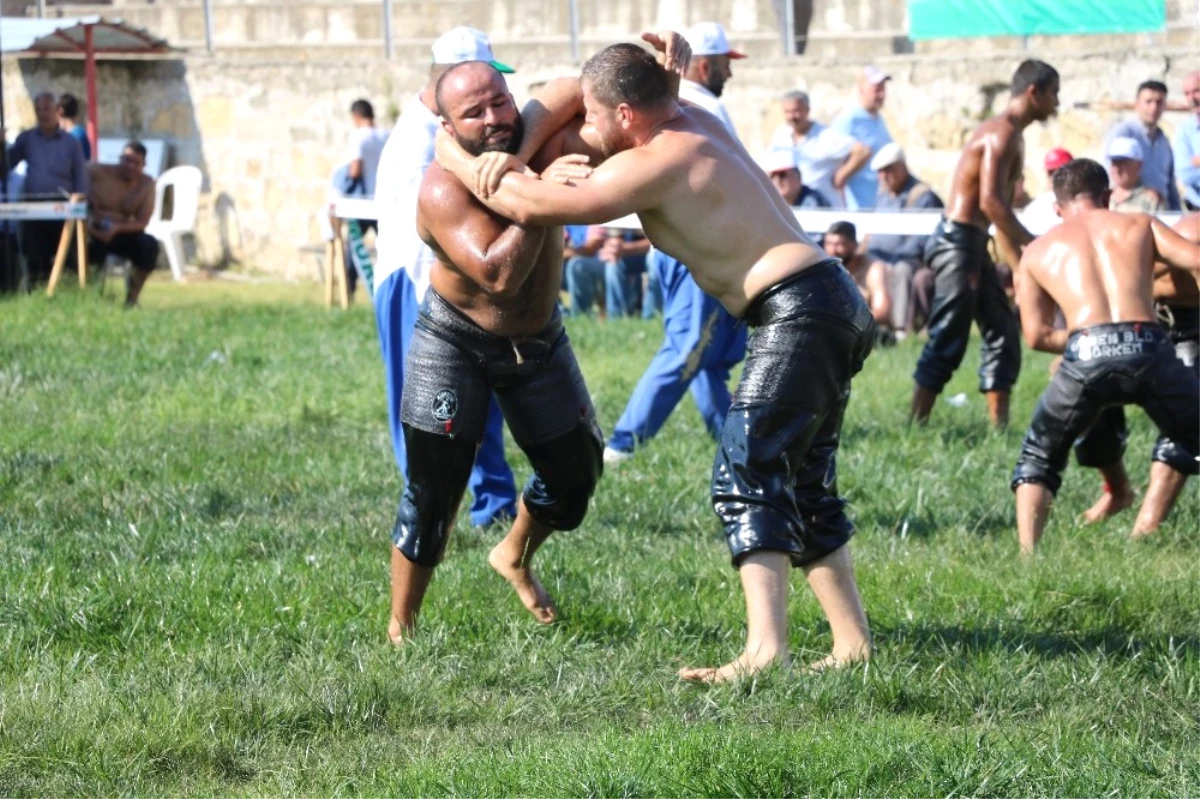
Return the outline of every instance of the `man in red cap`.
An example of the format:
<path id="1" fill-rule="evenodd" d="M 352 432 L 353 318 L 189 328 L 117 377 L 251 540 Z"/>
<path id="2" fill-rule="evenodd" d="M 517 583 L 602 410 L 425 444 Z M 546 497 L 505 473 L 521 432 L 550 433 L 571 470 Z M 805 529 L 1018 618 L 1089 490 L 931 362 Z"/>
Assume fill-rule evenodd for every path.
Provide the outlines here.
<path id="1" fill-rule="evenodd" d="M 1044 157 L 1044 166 L 1048 187 L 1052 185 L 1055 172 L 1073 160 L 1072 153 L 1060 147 L 1049 150 Z M 1055 195 L 1051 189 L 1047 188 L 1047 190 L 1033 199 L 1025 209 L 1025 214 L 1032 217 L 1044 215 L 1050 217 L 1054 216 Z"/>

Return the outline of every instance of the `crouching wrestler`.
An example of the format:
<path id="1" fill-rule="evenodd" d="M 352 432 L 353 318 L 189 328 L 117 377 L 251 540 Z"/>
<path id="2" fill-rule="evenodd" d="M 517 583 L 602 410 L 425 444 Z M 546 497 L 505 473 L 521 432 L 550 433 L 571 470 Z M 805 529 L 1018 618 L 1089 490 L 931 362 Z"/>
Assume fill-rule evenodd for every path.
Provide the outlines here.
<path id="1" fill-rule="evenodd" d="M 581 524 L 602 470 L 603 443 L 592 404 L 556 307 L 562 276 L 562 228 L 513 223 L 490 212 L 450 173 L 433 163 L 420 184 L 417 230 L 437 258 L 408 354 L 401 403 L 401 419 L 407 447 L 409 474 L 393 535 L 391 639 L 398 643 L 414 624 L 425 593 L 447 543 L 484 430 L 490 396 L 494 395 L 515 440 L 535 469 L 518 504 L 518 514 L 508 534 L 490 553 L 489 564 L 512 584 L 519 598 L 540 623 L 555 621 L 555 605 L 529 567 L 532 557 L 553 530 L 573 530 Z M 523 135 L 520 117 L 502 76 L 486 62 L 466 62 L 449 69 L 436 84 L 436 100 L 445 130 L 468 152 L 517 151 Z"/>
<path id="2" fill-rule="evenodd" d="M 1200 248 L 1147 214 L 1123 214 L 1107 210 L 1109 190 L 1106 170 L 1094 161 L 1078 158 L 1055 172 L 1056 207 L 1064 222 L 1028 245 L 1022 258 L 1018 297 L 1025 337 L 1034 349 L 1063 353 L 1063 361 L 1035 410 L 1013 477 L 1021 550 L 1028 555 L 1038 545 L 1073 442 L 1109 408 L 1133 403 L 1142 407 L 1172 446 L 1154 449 L 1155 466 L 1176 472 L 1182 480 L 1199 472 L 1196 457 L 1200 452 L 1200 376 L 1177 358 L 1169 333 L 1157 322 L 1153 300 L 1154 261 L 1195 274 L 1200 270 Z M 1068 330 L 1053 329 L 1056 305 L 1067 320 Z M 1165 517 L 1169 506 L 1153 509 L 1158 518 Z"/>

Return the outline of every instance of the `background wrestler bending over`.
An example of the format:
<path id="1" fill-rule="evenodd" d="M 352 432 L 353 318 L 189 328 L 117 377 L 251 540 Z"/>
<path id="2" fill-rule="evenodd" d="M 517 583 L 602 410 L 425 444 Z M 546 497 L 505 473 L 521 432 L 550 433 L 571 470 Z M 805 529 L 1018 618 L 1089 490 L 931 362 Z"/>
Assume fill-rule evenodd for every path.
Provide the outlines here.
<path id="1" fill-rule="evenodd" d="M 1075 444 L 1076 461 L 1082 466 L 1096 468 L 1102 476 L 1104 488 L 1100 497 L 1084 516 L 1086 522 L 1093 523 L 1111 517 L 1132 506 L 1136 499 L 1134 487 L 1124 466 L 1123 458 L 1128 431 L 1123 407 L 1116 406 L 1106 409 L 1092 426 Z M 1200 368 L 1200 289 L 1196 275 L 1187 270 L 1172 268 L 1160 261 L 1155 268 L 1153 296 L 1158 317 L 1169 333 L 1177 359 L 1195 372 Z M 1142 538 L 1156 531 L 1179 496 L 1187 479 L 1187 474 L 1175 470 L 1167 464 L 1169 450 L 1177 445 L 1164 437 L 1156 445 L 1157 456 L 1151 465 L 1150 478 L 1145 497 L 1132 529 L 1131 538 Z M 1174 229 L 1189 241 L 1200 242 L 1200 212 L 1181 216 Z"/>
<path id="2" fill-rule="evenodd" d="M 601 472 L 602 441 L 588 394 L 557 311 L 563 253 L 561 228 L 509 222 L 482 206 L 454 176 L 434 163 L 422 178 L 417 211 L 417 231 L 437 258 L 407 358 L 400 411 L 410 470 L 393 537 L 391 639 L 398 642 L 412 626 L 456 518 L 484 428 L 493 391 L 514 438 L 534 467 L 509 533 L 491 552 L 487 562 L 512 584 L 523 603 L 543 624 L 555 620 L 555 606 L 529 567 L 533 555 L 553 530 L 570 530 L 580 525 Z M 501 74 L 487 62 L 471 61 L 450 68 L 437 82 L 436 99 L 444 130 L 470 152 L 515 151 L 522 138 L 521 119 Z"/>
<path id="3" fill-rule="evenodd" d="M 1027 246 L 1022 258 L 1018 298 L 1024 335 L 1032 348 L 1065 356 L 1036 409 L 1013 476 L 1021 550 L 1031 554 L 1040 539 L 1072 445 L 1108 406 L 1139 404 L 1174 447 L 1155 447 L 1154 460 L 1182 474 L 1197 474 L 1200 451 L 1200 380 L 1195 371 L 1177 359 L 1168 333 L 1157 321 L 1152 297 L 1155 261 L 1200 274 L 1200 248 L 1149 215 L 1108 211 L 1108 177 L 1102 165 L 1088 159 L 1076 159 L 1057 171 L 1053 180 L 1057 209 L 1063 222 Z M 1066 319 L 1067 330 L 1055 330 L 1054 323 L 1058 308 Z"/>
<path id="4" fill-rule="evenodd" d="M 633 44 L 617 44 L 603 50 L 584 64 L 582 80 L 555 81 L 528 109 L 526 150 L 549 137 L 548 150 L 588 148 L 578 137 L 588 136 L 606 158 L 588 178 L 568 186 L 526 175 L 523 162 L 492 153 L 476 161 L 442 135 L 436 146 L 438 160 L 462 179 L 493 209 L 524 224 L 599 223 L 635 212 L 653 245 L 687 265 L 700 288 L 756 329 L 750 340 L 751 353 L 725 424 L 713 472 L 712 497 L 745 593 L 748 615 L 747 645 L 740 656 L 720 668 L 684 668 L 681 677 L 705 681 L 729 680 L 788 660 L 787 597 L 790 567 L 803 568 L 834 633 L 832 653 L 817 666 L 842 664 L 869 657 L 870 639 L 847 544 L 853 530 L 836 491 L 835 458 L 852 376 L 859 371 L 875 336 L 870 313 L 850 275 L 803 234 L 793 213 L 765 174 L 715 115 L 677 100 L 665 72 L 645 49 Z M 646 41 L 668 51 L 660 38 L 649 34 Z"/>

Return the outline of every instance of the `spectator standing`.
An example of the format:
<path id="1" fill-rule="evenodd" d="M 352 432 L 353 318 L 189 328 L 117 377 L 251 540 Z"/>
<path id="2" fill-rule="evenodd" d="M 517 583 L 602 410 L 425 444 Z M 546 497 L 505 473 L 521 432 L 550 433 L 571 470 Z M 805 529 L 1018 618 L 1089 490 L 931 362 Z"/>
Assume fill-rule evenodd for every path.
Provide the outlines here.
<path id="1" fill-rule="evenodd" d="M 1175 185 L 1175 169 L 1173 152 L 1166 135 L 1158 125 L 1166 106 L 1167 88 L 1161 81 L 1149 80 L 1142 83 L 1138 88 L 1134 105 L 1135 117 L 1117 124 L 1105 138 L 1105 153 L 1115 139 L 1130 138 L 1138 142 L 1143 152 L 1142 179 L 1145 184 L 1163 197 L 1169 210 L 1179 210 L 1181 206 L 1178 190 Z"/>
<path id="2" fill-rule="evenodd" d="M 90 161 L 92 157 L 91 143 L 88 137 L 85 125 L 79 124 L 79 102 L 75 96 L 65 92 L 59 98 L 57 106 L 60 127 L 78 141 L 86 161 Z"/>
<path id="3" fill-rule="evenodd" d="M 155 181 L 145 174 L 146 147 L 138 141 L 130 141 L 123 149 L 117 165 L 92 164 L 89 168 L 90 186 L 89 196 L 90 214 L 88 228 L 90 236 L 89 259 L 102 264 L 109 253 L 128 259 L 132 266 L 127 282 L 126 307 L 136 307 L 142 288 L 156 265 L 159 249 L 158 241 L 145 231 L 153 213 L 155 202 Z"/>
<path id="4" fill-rule="evenodd" d="M 799 170 L 806 186 L 817 192 L 836 208 L 845 207 L 844 188 L 851 175 L 867 164 L 871 156 L 870 148 L 847 135 L 812 119 L 809 96 L 801 91 L 793 91 L 784 95 L 781 101 L 785 122 L 773 134 L 769 147 L 770 152 L 784 151 L 793 153 L 793 162 Z"/>
<path id="5" fill-rule="evenodd" d="M 1165 205 L 1164 199 L 1158 192 L 1144 185 L 1142 178 L 1143 154 L 1141 146 L 1135 139 L 1122 137 L 1113 140 L 1107 148 L 1106 157 L 1110 164 L 1109 168 L 1112 190 L 1109 205 L 1110 210 L 1135 211 L 1154 214 L 1164 209 Z"/>
<path id="6" fill-rule="evenodd" d="M 348 144 L 346 182 L 343 192 L 346 196 L 374 197 L 379 162 L 388 137 L 386 132 L 375 126 L 375 113 L 372 105 L 367 99 L 360 99 L 353 102 L 350 109 L 352 128 Z M 352 297 L 355 292 L 358 280 L 358 272 L 353 265 L 351 247 L 344 250 L 348 292 Z M 358 219 L 357 223 L 361 234 L 365 235 L 369 231 L 378 231 L 377 220 Z"/>
<path id="7" fill-rule="evenodd" d="M 731 370 L 745 356 L 746 330 L 717 300 L 702 292 L 682 262 L 654 249 L 647 258 L 648 269 L 654 272 L 662 296 L 665 336 L 662 346 L 639 381 L 605 449 L 604 462 L 612 465 L 632 457 L 634 449 L 657 434 L 689 387 L 711 436 L 718 436 L 732 400 L 727 386 Z M 700 22 L 684 32 L 694 57 L 680 85 L 679 97 L 716 115 L 736 139 L 731 119 L 718 98 L 732 73 L 729 61 L 745 57 L 731 48 L 723 27 L 715 22 Z"/>
<path id="8" fill-rule="evenodd" d="M 851 137 L 868 148 L 871 157 L 882 147 L 893 140 L 881 115 L 881 110 L 885 102 L 887 85 L 892 77 L 875 66 L 866 66 L 857 81 L 858 102 L 846 109 L 834 119 L 831 126 L 836 130 Z M 860 168 L 852 174 L 846 185 L 846 206 L 852 210 L 871 208 L 876 200 L 878 189 L 878 179 L 873 171 Z"/>
<path id="9" fill-rule="evenodd" d="M 7 150 L 6 170 L 14 168 L 23 161 L 28 165 L 23 187 L 24 199 L 70 199 L 81 202 L 87 197 L 88 186 L 86 163 L 78 141 L 60 128 L 55 95 L 43 91 L 35 97 L 34 103 L 37 127 L 19 134 L 12 147 Z M 32 278 L 37 281 L 48 277 L 61 236 L 63 223 L 59 221 L 30 221 L 22 224 L 23 252 Z M 0 139 L 5 135 L 0 129 Z"/>
<path id="10" fill-rule="evenodd" d="M 873 261 L 884 264 L 891 303 L 891 325 L 899 339 L 913 329 L 913 305 L 917 305 L 927 313 L 932 301 L 933 274 L 924 261 L 924 252 L 928 237 L 924 235 L 895 235 L 873 234 L 866 238 L 869 256 Z M 879 176 L 880 188 L 875 205 L 876 209 L 889 211 L 941 209 L 945 205 L 928 184 L 922 182 L 909 171 L 903 149 L 894 142 L 883 146 L 873 158 L 869 168 Z M 915 290 L 920 293 L 919 299 L 914 297 Z"/>
<path id="11" fill-rule="evenodd" d="M 803 176 L 796 163 L 793 150 L 774 150 L 767 153 L 761 161 L 761 165 L 784 200 L 794 208 L 830 208 L 832 203 L 819 192 L 803 184 Z"/>
<path id="12" fill-rule="evenodd" d="M 399 416 L 405 359 L 416 322 L 419 306 L 428 288 L 433 252 L 418 238 L 415 221 L 418 192 L 424 173 L 434 157 L 434 143 L 439 124 L 435 98 L 436 81 L 454 64 L 477 60 L 488 61 L 501 72 L 511 73 L 513 68 L 495 61 L 487 35 L 469 27 L 457 27 L 441 35 L 432 46 L 433 61 L 424 88 L 409 99 L 379 158 L 375 196 L 379 218 L 374 304 L 384 368 L 389 422 L 396 462 L 406 481 L 408 476 L 406 446 Z M 472 524 L 480 528 L 516 516 L 516 486 L 504 456 L 503 420 L 494 398 L 490 403 L 483 442 L 479 448 L 468 486 L 474 498 L 469 512 Z"/>
<path id="13" fill-rule="evenodd" d="M 1179 126 L 1176 132 L 1173 155 L 1176 176 L 1183 189 L 1183 203 L 1188 211 L 1200 211 L 1200 71 L 1190 72 L 1183 80 L 1184 97 L 1192 112 Z"/>

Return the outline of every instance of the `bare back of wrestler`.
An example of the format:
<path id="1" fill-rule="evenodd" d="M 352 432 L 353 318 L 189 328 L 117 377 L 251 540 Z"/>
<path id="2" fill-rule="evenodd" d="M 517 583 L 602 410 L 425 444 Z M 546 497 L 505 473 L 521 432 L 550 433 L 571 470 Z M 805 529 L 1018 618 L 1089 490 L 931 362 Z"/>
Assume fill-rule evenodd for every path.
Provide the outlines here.
<path id="1" fill-rule="evenodd" d="M 1128 430 L 1123 408 L 1115 406 L 1108 409 L 1075 444 L 1076 458 L 1080 465 L 1098 469 L 1103 481 L 1103 492 L 1083 517 L 1085 522 L 1094 523 L 1113 517 L 1136 503 L 1137 494 L 1122 459 Z M 1166 325 L 1174 345 L 1177 359 L 1194 369 L 1200 361 L 1200 290 L 1195 275 L 1187 270 L 1173 268 L 1161 260 L 1155 263 L 1153 296 L 1159 321 Z M 1176 501 L 1187 477 L 1162 463 L 1152 464 L 1149 484 L 1131 532 L 1132 538 L 1142 538 L 1156 531 Z M 1182 216 L 1173 229 L 1189 241 L 1200 242 L 1200 213 Z M 1163 438 L 1155 448 L 1161 452 L 1167 451 L 1175 445 Z"/>
<path id="2" fill-rule="evenodd" d="M 833 651 L 813 668 L 848 664 L 870 657 L 870 638 L 847 544 L 853 528 L 832 485 L 840 429 L 853 377 L 861 368 L 875 337 L 870 311 L 848 272 L 807 238 L 791 210 L 765 174 L 716 116 L 677 99 L 662 68 L 639 46 L 618 43 L 595 54 L 584 66 L 581 78 L 553 82 L 562 96 L 540 95 L 549 123 L 528 124 L 528 149 L 543 141 L 548 156 L 576 154 L 581 168 L 593 159 L 600 164 L 566 185 L 527 169 L 520 160 L 494 153 L 471 159 L 447 137 L 438 136 L 437 158 L 493 210 L 522 224 L 599 224 L 635 213 L 652 244 L 686 265 L 699 287 L 753 328 L 751 351 L 716 453 L 711 494 L 746 596 L 748 620 L 746 649 L 723 667 L 683 668 L 679 676 L 708 683 L 736 679 L 789 660 L 786 601 L 789 570 L 800 567 L 831 624 Z M 661 48 L 669 38 L 650 35 L 646 40 Z"/>
<path id="3" fill-rule="evenodd" d="M 1153 291 L 1156 260 L 1194 275 L 1200 271 L 1200 248 L 1151 216 L 1108 211 L 1108 178 L 1101 164 L 1080 158 L 1061 169 L 1054 179 L 1057 204 L 1063 222 L 1035 240 L 1025 250 L 1020 265 L 1022 278 L 1017 292 L 1024 335 L 1031 348 L 1064 354 L 1064 359 L 1035 412 L 1014 475 L 1021 551 L 1031 553 L 1040 539 L 1072 444 L 1108 406 L 1131 403 L 1141 404 L 1166 436 L 1176 439 L 1184 450 L 1171 465 L 1194 473 L 1199 421 L 1196 376 L 1175 359 L 1167 334 L 1157 323 Z M 1068 329 L 1055 330 L 1055 309 L 1061 309 Z"/>

